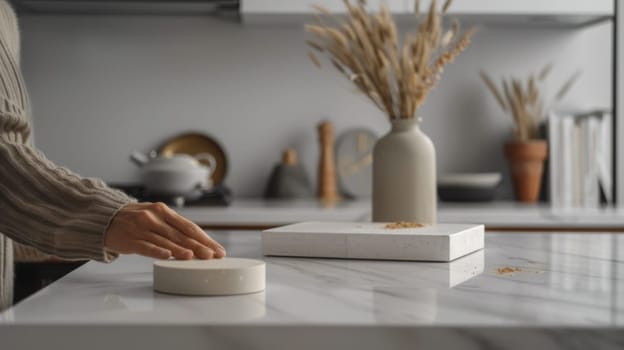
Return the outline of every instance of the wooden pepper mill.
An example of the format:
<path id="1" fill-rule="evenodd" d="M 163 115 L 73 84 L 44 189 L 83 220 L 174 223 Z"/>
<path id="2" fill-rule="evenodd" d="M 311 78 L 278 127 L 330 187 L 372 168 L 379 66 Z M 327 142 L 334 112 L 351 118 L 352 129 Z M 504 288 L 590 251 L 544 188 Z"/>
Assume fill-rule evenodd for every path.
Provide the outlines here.
<path id="1" fill-rule="evenodd" d="M 336 171 L 334 155 L 334 144 L 335 140 L 333 123 L 324 120 L 318 127 L 320 146 L 320 154 L 318 174 L 318 196 L 321 200 L 330 202 L 338 200 L 339 198 L 337 191 Z"/>

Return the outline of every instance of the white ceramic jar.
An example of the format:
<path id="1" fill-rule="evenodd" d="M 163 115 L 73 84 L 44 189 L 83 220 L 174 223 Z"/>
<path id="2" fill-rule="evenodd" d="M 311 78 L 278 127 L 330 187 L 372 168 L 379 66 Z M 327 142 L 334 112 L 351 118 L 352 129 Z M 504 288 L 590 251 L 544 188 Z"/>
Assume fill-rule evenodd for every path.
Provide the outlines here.
<path id="1" fill-rule="evenodd" d="M 376 143 L 373 154 L 373 193 L 372 200 L 373 204 L 372 217 L 374 222 L 385 222 L 408 221 L 433 225 L 436 221 L 437 205 L 435 148 L 430 138 L 421 131 L 419 118 L 392 121 L 392 129 Z"/>
<path id="2" fill-rule="evenodd" d="M 174 198 L 179 197 L 187 199 L 195 199 L 201 196 L 204 191 L 208 191 L 213 186 L 210 177 L 216 168 L 216 160 L 212 155 L 205 153 L 198 154 L 193 156 L 185 154 L 178 154 L 171 156 L 150 157 L 135 151 L 131 156 L 131 160 L 141 167 L 142 181 L 149 195 L 161 196 Z M 199 160 L 206 160 L 210 165 L 206 166 L 199 162 Z"/>

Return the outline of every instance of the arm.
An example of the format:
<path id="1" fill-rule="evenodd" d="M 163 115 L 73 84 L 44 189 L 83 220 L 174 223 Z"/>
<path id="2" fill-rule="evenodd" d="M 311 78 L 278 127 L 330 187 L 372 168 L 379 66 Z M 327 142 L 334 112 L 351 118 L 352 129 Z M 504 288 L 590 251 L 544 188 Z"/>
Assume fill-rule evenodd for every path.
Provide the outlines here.
<path id="1" fill-rule="evenodd" d="M 59 259 L 51 255 L 45 254 L 33 247 L 13 242 L 13 254 L 15 262 L 44 262 Z"/>
<path id="2" fill-rule="evenodd" d="M 9 4 L 4 0 L 0 0 L 0 232 L 25 245 L 34 247 L 46 253 L 69 259 L 93 259 L 107 262 L 113 259 L 117 253 L 140 254 L 158 258 L 174 257 L 179 259 L 224 257 L 225 253 L 223 247 L 209 237 L 196 225 L 179 215 L 162 203 L 136 203 L 121 192 L 108 188 L 101 180 L 82 178 L 68 170 L 52 163 L 39 151 L 27 144 L 30 128 L 27 118 L 30 114 L 30 105 L 19 67 L 19 41 L 15 16 Z"/>
<path id="3" fill-rule="evenodd" d="M 27 143 L 30 127 L 27 118 L 30 114 L 30 106 L 19 66 L 19 38 L 16 17 L 8 2 L 0 0 L 0 232 L 18 242 L 47 253 L 73 259 L 94 259 L 108 262 L 115 256 L 104 248 L 105 232 L 116 212 L 132 200 L 119 192 L 109 189 L 99 180 L 83 179 L 63 168 L 57 167 Z"/>
<path id="4" fill-rule="evenodd" d="M 226 255 L 223 247 L 203 232 L 197 225 L 182 217 L 162 203 L 136 203 L 121 192 L 108 188 L 101 180 L 81 178 L 64 168 L 56 166 L 32 147 L 10 140 L 6 137 L 0 137 L 0 194 L 0 231 L 19 243 L 36 248 L 45 253 L 68 259 L 91 259 L 106 262 L 112 261 L 118 253 L 136 254 L 165 259 L 172 257 L 179 259 L 189 259 L 194 257 L 202 259 L 219 258 Z"/>
<path id="5" fill-rule="evenodd" d="M 2 215 L 0 221 L 0 231 L 19 243 L 34 247 L 46 253 L 69 259 L 91 259 L 108 262 L 116 256 L 104 248 L 105 234 L 112 219 L 118 211 L 133 200 L 120 192 L 107 188 L 100 180 L 80 178 L 66 169 L 55 166 L 40 153 L 31 147 L 11 140 L 7 136 L 0 138 L 0 211 Z"/>

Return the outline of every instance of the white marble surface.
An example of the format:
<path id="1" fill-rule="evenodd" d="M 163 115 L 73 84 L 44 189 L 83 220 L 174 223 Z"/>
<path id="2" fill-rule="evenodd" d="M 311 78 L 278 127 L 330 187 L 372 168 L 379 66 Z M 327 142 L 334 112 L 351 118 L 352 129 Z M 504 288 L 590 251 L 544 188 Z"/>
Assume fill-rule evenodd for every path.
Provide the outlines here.
<path id="1" fill-rule="evenodd" d="M 527 349 L 621 349 L 624 345 L 624 236 L 605 234 L 486 234 L 486 249 L 450 263 L 428 263 L 261 257 L 260 234 L 256 232 L 218 232 L 213 235 L 227 247 L 230 256 L 261 258 L 267 262 L 267 284 L 265 292 L 241 296 L 221 297 L 184 297 L 159 294 L 152 291 L 151 260 L 138 257 L 124 257 L 109 266 L 91 262 L 11 309 L 0 315 L 0 336 L 2 348 L 91 349 L 130 348 L 169 349 L 173 347 L 188 349 L 218 348 L 222 349 L 335 348 L 358 348 L 362 349 L 399 348 Z M 509 275 L 498 275 L 497 268 L 517 267 L 523 270 Z"/>
<path id="2" fill-rule="evenodd" d="M 193 207 L 177 208 L 176 211 L 200 225 L 221 226 L 277 226 L 305 221 L 359 221 L 370 220 L 370 203 L 366 201 L 346 201 L 335 204 L 324 204 L 316 200 L 277 200 L 247 199 L 235 198 L 230 206 L 224 207 Z"/>
<path id="3" fill-rule="evenodd" d="M 484 245 L 484 229 L 483 225 L 449 224 L 440 224 L 414 228 L 386 229 L 386 223 L 338 222 L 304 222 L 263 231 L 262 236 L 263 254 L 272 256 L 366 259 L 377 260 L 433 261 L 448 262 L 482 249 Z"/>
<path id="4" fill-rule="evenodd" d="M 445 223 L 463 223 L 482 224 L 496 228 L 539 229 L 573 228 L 578 229 L 615 229 L 624 230 L 624 209 L 605 209 L 558 211 L 553 211 L 546 205 L 525 205 L 512 202 L 497 202 L 462 204 L 441 202 L 438 209 L 438 221 Z M 279 201 L 268 201 L 260 199 L 235 199 L 230 207 L 192 207 L 177 209 L 181 214 L 202 225 L 209 226 L 278 226 L 305 221 L 371 221 L 371 205 L 369 201 L 347 201 L 331 206 L 324 205 L 315 200 Z"/>

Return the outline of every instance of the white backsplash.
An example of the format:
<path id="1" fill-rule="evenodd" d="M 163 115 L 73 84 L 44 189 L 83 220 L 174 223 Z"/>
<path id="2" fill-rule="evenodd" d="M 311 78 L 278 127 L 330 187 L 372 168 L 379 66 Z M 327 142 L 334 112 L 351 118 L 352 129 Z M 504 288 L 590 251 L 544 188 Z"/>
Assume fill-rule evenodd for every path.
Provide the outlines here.
<path id="1" fill-rule="evenodd" d="M 349 127 L 366 126 L 382 135 L 389 126 L 380 113 L 329 67 L 319 71 L 307 60 L 303 29 L 290 27 L 253 27 L 202 17 L 62 16 L 33 16 L 21 17 L 23 44 L 22 57 L 24 70 L 33 101 L 37 145 L 53 160 L 87 176 L 97 176 L 112 182 L 132 182 L 138 179 L 138 171 L 127 159 L 133 149 L 145 151 L 157 146 L 164 138 L 189 130 L 206 132 L 221 140 L 230 159 L 230 171 L 226 180 L 237 196 L 256 196 L 262 193 L 272 167 L 279 160 L 282 149 L 295 146 L 311 177 L 315 180 L 317 157 L 316 123 L 325 118 L 335 121 L 338 132 Z M 575 69 L 583 69 L 582 77 L 566 101 L 568 107 L 609 107 L 611 103 L 611 23 L 607 23 L 586 29 L 573 31 L 557 29 L 480 29 L 471 47 L 445 72 L 442 80 L 419 114 L 424 118 L 424 129 L 437 145 L 438 171 L 507 171 L 501 144 L 508 136 L 511 126 L 510 117 L 502 114 L 479 80 L 477 72 L 483 68 L 494 76 L 510 72 L 519 76 L 528 71 L 537 71 L 545 62 L 556 62 L 550 84 L 554 91 Z M 502 195 L 509 196 L 509 186 L 505 185 Z"/>

